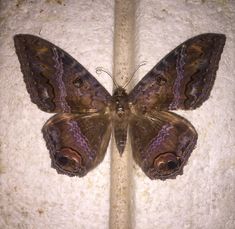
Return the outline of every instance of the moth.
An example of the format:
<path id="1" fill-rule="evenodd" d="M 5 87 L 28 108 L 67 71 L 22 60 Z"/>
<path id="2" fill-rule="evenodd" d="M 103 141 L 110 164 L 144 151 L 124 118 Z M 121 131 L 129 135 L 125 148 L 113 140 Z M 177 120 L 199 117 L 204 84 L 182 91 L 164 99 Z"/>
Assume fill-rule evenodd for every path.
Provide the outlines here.
<path id="1" fill-rule="evenodd" d="M 197 139 L 197 132 L 189 121 L 171 112 L 178 109 L 191 110 L 201 106 L 208 98 L 214 83 L 217 69 L 226 38 L 223 34 L 206 33 L 196 36 L 182 43 L 167 55 L 147 73 L 139 83 L 128 93 L 120 86 L 116 87 L 112 96 L 84 67 L 63 50 L 51 43 L 37 36 L 25 34 L 14 35 L 14 44 L 28 92 L 32 101 L 43 111 L 56 114 L 49 119 L 41 129 L 52 161 L 52 167 L 56 169 L 58 173 L 82 177 L 95 167 L 103 160 L 112 131 L 113 133 L 118 151 L 122 156 L 126 143 L 127 135 L 129 131 L 134 160 L 150 179 L 161 179 L 174 178 L 179 174 L 183 174 L 183 168 L 196 145 Z"/>

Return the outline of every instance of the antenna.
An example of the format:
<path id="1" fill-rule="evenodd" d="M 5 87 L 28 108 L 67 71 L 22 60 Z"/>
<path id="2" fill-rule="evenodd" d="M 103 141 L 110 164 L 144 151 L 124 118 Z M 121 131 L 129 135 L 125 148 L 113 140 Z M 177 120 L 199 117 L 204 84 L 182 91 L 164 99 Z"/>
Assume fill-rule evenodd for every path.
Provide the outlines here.
<path id="1" fill-rule="evenodd" d="M 112 76 L 110 72 L 102 67 L 98 67 L 96 68 L 96 72 L 99 76 L 102 72 L 104 72 L 108 75 L 109 75 L 113 82 L 116 88 L 118 87 L 118 85 L 114 78 Z"/>
<path id="2" fill-rule="evenodd" d="M 148 62 L 144 61 L 140 63 L 137 67 L 132 74 L 132 75 L 125 85 L 123 87 L 124 89 L 127 85 L 128 87 L 128 85 L 131 81 L 135 75 L 135 74 L 139 69 L 140 67 L 146 65 L 146 63 Z"/>

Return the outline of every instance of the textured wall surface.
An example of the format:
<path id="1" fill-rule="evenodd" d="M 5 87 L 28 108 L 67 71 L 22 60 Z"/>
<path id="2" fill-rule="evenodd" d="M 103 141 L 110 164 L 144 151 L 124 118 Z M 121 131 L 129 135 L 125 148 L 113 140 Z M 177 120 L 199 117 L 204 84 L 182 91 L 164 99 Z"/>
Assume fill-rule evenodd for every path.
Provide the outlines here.
<path id="1" fill-rule="evenodd" d="M 58 175 L 55 170 L 50 168 L 50 157 L 41 133 L 41 128 L 48 118 L 53 115 L 41 111 L 31 102 L 25 86 L 13 45 L 13 35 L 19 33 L 28 33 L 41 36 L 62 48 L 83 64 L 96 77 L 95 69 L 98 65 L 112 70 L 113 26 L 113 2 L 107 1 L 75 1 L 17 1 L 1 1 L 1 35 L 0 39 L 1 73 L 0 91 L 1 95 L 1 130 L 1 155 L 0 228 L 64 228 L 68 229 L 73 228 L 108 228 L 109 202 L 109 188 L 110 152 L 108 152 L 102 164 L 82 179 Z M 112 80 L 106 74 L 98 76 L 101 83 L 112 92 Z"/>
<path id="2" fill-rule="evenodd" d="M 227 35 L 227 39 L 214 86 L 210 98 L 201 107 L 193 111 L 177 112 L 190 121 L 195 127 L 199 135 L 197 146 L 184 169 L 184 175 L 178 176 L 175 180 L 159 181 L 151 181 L 145 177 L 139 169 L 135 172 L 135 229 L 146 228 L 150 229 L 159 228 L 199 228 L 218 229 L 223 228 L 230 229 L 235 228 L 234 204 L 235 200 L 235 158 L 234 154 L 235 140 L 235 122 L 234 118 L 235 106 L 235 78 L 234 57 L 235 53 L 234 44 L 235 1 L 202 1 L 198 0 L 178 1 L 153 1 L 141 1 L 137 12 L 138 26 L 138 54 L 137 63 L 144 60 L 148 60 L 148 65 L 143 67 L 140 74 L 140 78 L 170 51 L 185 40 L 200 33 L 211 32 L 223 33 Z"/>
<path id="3" fill-rule="evenodd" d="M 25 86 L 13 45 L 12 35 L 19 33 L 28 33 L 38 35 L 63 48 L 80 62 L 96 77 L 95 68 L 100 65 L 112 71 L 114 1 L 107 0 L 79 0 L 14 1 L 0 0 L 0 107 L 0 228 L 62 228 L 71 229 L 75 228 L 100 229 L 108 228 L 109 208 L 110 152 L 108 151 L 104 160 L 97 168 L 82 179 L 58 175 L 55 170 L 51 169 L 49 155 L 40 131 L 42 126 L 51 115 L 41 111 L 31 102 Z M 133 202 L 134 228 L 155 229 L 201 228 L 218 229 L 223 228 L 230 229 L 235 228 L 235 181 L 235 122 L 234 118 L 235 108 L 235 44 L 234 40 L 235 4 L 234 0 L 159 0 L 140 0 L 136 11 L 136 66 L 142 61 L 148 61 L 146 65 L 138 71 L 139 80 L 165 55 L 183 41 L 197 34 L 208 32 L 226 33 L 227 39 L 214 87 L 209 99 L 198 110 L 177 113 L 188 119 L 195 127 L 199 135 L 197 147 L 192 154 L 182 176 L 178 176 L 176 180 L 158 181 L 150 181 L 135 164 L 134 166 L 134 189 Z M 97 78 L 111 93 L 112 90 L 112 80 L 104 74 Z"/>

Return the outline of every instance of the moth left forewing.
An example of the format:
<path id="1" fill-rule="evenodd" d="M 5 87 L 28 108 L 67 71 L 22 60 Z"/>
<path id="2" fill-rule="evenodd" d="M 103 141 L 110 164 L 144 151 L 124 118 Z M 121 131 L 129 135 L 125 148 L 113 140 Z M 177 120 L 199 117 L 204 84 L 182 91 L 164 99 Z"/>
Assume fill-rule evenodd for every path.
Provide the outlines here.
<path id="1" fill-rule="evenodd" d="M 130 93 L 129 98 L 133 105 L 140 111 L 144 112 L 154 110 L 159 110 L 194 109 L 200 106 L 209 96 L 215 79 L 216 73 L 225 42 L 225 35 L 221 34 L 214 34 L 201 34 L 186 41 L 173 50 L 165 57 L 149 72 L 146 75 L 135 87 Z"/>
<path id="2" fill-rule="evenodd" d="M 49 150 L 52 163 L 52 167 L 56 169 L 58 173 L 65 174 L 71 176 L 77 176 L 81 177 L 86 175 L 91 170 L 97 166 L 103 159 L 108 145 L 111 133 L 111 123 L 109 114 L 101 113 L 96 113 L 88 115 L 83 115 L 64 113 L 62 114 L 58 114 L 49 119 L 44 126 L 42 130 L 45 141 Z"/>
<path id="3" fill-rule="evenodd" d="M 145 115 L 132 115 L 130 121 L 130 135 L 134 160 L 141 168 L 150 179 L 159 179 L 164 180 L 168 178 L 175 178 L 178 174 L 182 174 L 183 168 L 196 144 L 197 138 L 197 134 L 193 126 L 185 119 L 175 114 L 168 112 L 153 112 Z"/>
<path id="4" fill-rule="evenodd" d="M 60 48 L 46 40 L 36 36 L 27 34 L 19 34 L 14 36 L 14 42 L 17 56 L 18 56 L 25 83 L 32 102 L 36 104 L 41 110 L 53 113 L 81 113 L 94 112 L 104 110 L 110 101 L 111 96 L 107 91 L 85 68 L 66 52 Z"/>

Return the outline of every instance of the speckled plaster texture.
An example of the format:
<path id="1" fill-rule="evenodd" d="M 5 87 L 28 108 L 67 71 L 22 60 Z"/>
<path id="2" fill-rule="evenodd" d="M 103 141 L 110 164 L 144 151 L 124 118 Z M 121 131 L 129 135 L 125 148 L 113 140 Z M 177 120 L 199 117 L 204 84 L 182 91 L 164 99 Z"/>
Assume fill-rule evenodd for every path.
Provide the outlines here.
<path id="1" fill-rule="evenodd" d="M 0 27 L 0 66 L 1 70 L 0 93 L 1 100 L 0 121 L 1 160 L 0 167 L 1 171 L 0 178 L 0 229 L 26 228 L 71 229 L 75 228 L 84 229 L 98 229 L 108 228 L 109 212 L 110 151 L 108 151 L 103 163 L 85 177 L 81 179 L 58 175 L 55 170 L 50 168 L 50 157 L 41 133 L 42 126 L 51 115 L 40 110 L 31 102 L 25 86 L 13 45 L 13 35 L 19 33 L 28 33 L 40 36 L 51 41 L 68 52 L 87 68 L 92 74 L 98 77 L 99 81 L 111 92 L 112 88 L 112 80 L 105 74 L 97 76 L 95 68 L 101 66 L 111 70 L 113 57 L 113 17 L 114 5 L 112 1 L 107 0 L 93 1 L 89 0 L 53 1 L 13 1 L 1 0 Z"/>
<path id="2" fill-rule="evenodd" d="M 0 228 L 30 228 L 103 229 L 108 228 L 109 208 L 110 154 L 109 150 L 104 160 L 97 168 L 82 179 L 58 175 L 55 170 L 51 169 L 49 155 L 40 131 L 42 126 L 51 115 L 43 112 L 30 102 L 14 50 L 12 36 L 18 33 L 28 33 L 42 36 L 64 49 L 77 59 L 94 75 L 96 66 L 103 66 L 111 71 L 113 56 L 113 32 L 114 2 L 109 0 L 51 1 L 14 1 L 0 0 L 0 96 L 1 100 L 0 121 Z M 136 46 L 136 65 L 142 61 L 148 61 L 146 65 L 139 70 L 139 79 L 166 54 L 183 41 L 197 34 L 208 32 L 226 33 L 227 40 L 213 90 L 209 99 L 203 106 L 194 111 L 176 112 L 192 122 L 199 134 L 197 147 L 192 154 L 182 176 L 178 176 L 176 180 L 152 181 L 147 178 L 138 167 L 134 164 L 133 224 L 135 229 L 180 229 L 184 228 L 231 229 L 235 228 L 235 159 L 234 155 L 235 141 L 235 87 L 234 44 L 235 4 L 234 0 L 158 0 L 140 0 L 137 7 Z M 112 90 L 112 80 L 104 74 L 97 78 L 111 93 Z"/>
<path id="3" fill-rule="evenodd" d="M 235 1 L 211 1 L 189 0 L 185 1 L 177 0 L 167 1 L 141 0 L 137 10 L 137 63 L 144 60 L 149 63 L 139 71 L 140 78 L 171 50 L 187 39 L 198 34 L 209 32 L 223 33 L 227 35 L 227 39 L 214 86 L 210 98 L 201 107 L 193 111 L 176 112 L 191 121 L 199 135 L 197 146 L 184 169 L 184 174 L 174 180 L 160 181 L 152 181 L 145 177 L 139 168 L 134 169 L 135 193 L 135 220 L 134 224 L 136 229 L 153 229 L 157 228 L 166 229 L 181 229 L 185 228 L 196 229 L 219 229 L 223 228 L 230 229 L 235 229 L 235 122 L 234 118 L 235 108 L 235 50 L 234 45 Z"/>

